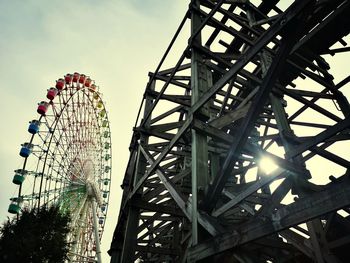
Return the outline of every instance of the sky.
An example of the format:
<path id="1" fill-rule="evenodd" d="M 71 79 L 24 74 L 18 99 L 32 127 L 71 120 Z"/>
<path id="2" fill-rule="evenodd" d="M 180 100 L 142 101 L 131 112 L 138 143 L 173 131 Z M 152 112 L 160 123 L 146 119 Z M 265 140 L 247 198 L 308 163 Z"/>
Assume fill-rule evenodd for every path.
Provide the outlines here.
<path id="1" fill-rule="evenodd" d="M 130 0 L 126 1 L 114 0 L 58 0 L 45 1 L 41 0 L 0 0 L 0 53 L 1 107 L 3 119 L 3 127 L 0 131 L 0 222 L 6 221 L 9 197 L 16 195 L 17 187 L 12 183 L 13 171 L 21 167 L 24 159 L 19 156 L 20 144 L 29 140 L 30 135 L 27 131 L 29 121 L 38 117 L 36 111 L 37 103 L 46 98 L 46 90 L 67 73 L 79 72 L 91 76 L 100 88 L 108 111 L 111 128 L 113 159 L 111 193 L 109 208 L 102 244 L 103 262 L 110 262 L 107 254 L 117 220 L 121 193 L 120 185 L 123 178 L 129 154 L 128 149 L 137 113 L 148 78 L 148 71 L 154 71 L 188 7 L 188 1 L 159 0 Z"/>

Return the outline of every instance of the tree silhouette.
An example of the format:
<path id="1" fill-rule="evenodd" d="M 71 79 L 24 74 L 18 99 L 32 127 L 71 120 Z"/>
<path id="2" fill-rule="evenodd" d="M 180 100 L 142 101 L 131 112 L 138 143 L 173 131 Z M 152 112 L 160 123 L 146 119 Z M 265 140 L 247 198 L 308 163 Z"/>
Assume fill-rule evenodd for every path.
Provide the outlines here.
<path id="1" fill-rule="evenodd" d="M 8 219 L 0 229 L 0 262 L 6 263 L 9 262 L 14 263 L 19 262 L 23 263 L 28 262 L 38 263 L 49 262 L 64 262 L 67 258 L 69 246 L 67 239 L 67 235 L 70 230 L 69 228 L 70 216 L 66 214 L 62 214 L 57 206 L 53 206 L 49 207 L 43 207 L 39 209 L 26 209 L 20 214 L 19 218 Z"/>

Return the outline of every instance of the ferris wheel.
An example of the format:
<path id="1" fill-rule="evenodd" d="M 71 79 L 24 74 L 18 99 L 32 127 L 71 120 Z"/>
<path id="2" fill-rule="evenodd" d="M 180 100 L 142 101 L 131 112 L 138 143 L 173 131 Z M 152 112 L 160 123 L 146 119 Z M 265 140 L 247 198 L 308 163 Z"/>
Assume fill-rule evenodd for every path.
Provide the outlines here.
<path id="1" fill-rule="evenodd" d="M 106 110 L 99 88 L 91 78 L 83 74 L 68 74 L 57 80 L 55 86 L 47 90 L 47 100 L 38 103 L 37 112 L 40 115 L 29 123 L 28 131 L 30 135 L 29 140 L 23 143 L 20 149 L 20 155 L 23 159 L 23 165 L 14 172 L 13 183 L 18 185 L 18 194 L 12 197 L 8 212 L 14 214 L 20 213 L 23 207 L 33 208 L 57 203 L 62 211 L 71 213 L 71 224 L 69 260 L 75 262 L 101 262 L 100 242 L 104 227 L 108 207 L 111 177 L 111 146 L 110 127 Z"/>

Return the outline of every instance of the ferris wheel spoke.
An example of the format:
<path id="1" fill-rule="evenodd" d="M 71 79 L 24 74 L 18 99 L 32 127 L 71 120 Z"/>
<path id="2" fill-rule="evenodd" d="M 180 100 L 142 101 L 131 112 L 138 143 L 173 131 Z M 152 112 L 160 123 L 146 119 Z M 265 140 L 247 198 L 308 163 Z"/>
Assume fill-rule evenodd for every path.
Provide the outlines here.
<path id="1" fill-rule="evenodd" d="M 69 144 L 70 145 L 75 145 L 70 142 L 69 143 Z M 64 156 L 66 156 L 65 152 L 63 155 Z M 73 158 L 72 156 L 71 158 Z M 56 140 L 57 140 L 57 139 L 56 138 Z M 59 139 L 58 138 L 58 140 L 59 140 Z"/>
<path id="2" fill-rule="evenodd" d="M 74 187 L 70 186 L 66 186 L 59 189 L 56 189 L 46 190 L 41 193 L 44 195 L 50 195 L 58 192 L 63 193 L 69 192 L 77 190 L 81 190 L 82 188 L 82 186 L 76 186 Z M 39 194 L 37 193 L 33 194 L 23 195 L 20 197 L 24 200 L 23 201 L 33 200 L 31 199 L 37 199 L 39 196 Z"/>

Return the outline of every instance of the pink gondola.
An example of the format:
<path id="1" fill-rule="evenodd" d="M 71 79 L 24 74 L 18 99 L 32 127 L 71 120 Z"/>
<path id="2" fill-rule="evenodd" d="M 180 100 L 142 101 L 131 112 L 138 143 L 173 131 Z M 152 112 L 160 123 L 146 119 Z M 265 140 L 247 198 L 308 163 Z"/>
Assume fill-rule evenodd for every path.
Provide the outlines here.
<path id="1" fill-rule="evenodd" d="M 47 97 L 49 100 L 53 100 L 57 95 L 58 94 L 58 90 L 57 89 L 52 87 L 53 88 L 48 89 L 47 96 Z"/>
<path id="2" fill-rule="evenodd" d="M 61 79 L 57 80 L 56 85 L 56 89 L 57 87 L 58 91 L 60 91 L 64 88 L 65 84 L 65 83 L 64 79 L 60 78 Z"/>
<path id="3" fill-rule="evenodd" d="M 79 83 L 82 84 L 84 84 L 86 77 L 84 74 L 81 74 L 79 79 Z"/>
<path id="4" fill-rule="evenodd" d="M 80 75 L 79 73 L 75 72 L 73 76 L 73 82 L 76 82 L 74 83 L 78 82 Z"/>
<path id="5" fill-rule="evenodd" d="M 38 105 L 37 112 L 42 115 L 45 115 L 48 109 L 49 103 L 45 102 L 46 101 L 41 101 Z"/>
<path id="6" fill-rule="evenodd" d="M 68 84 L 70 84 L 73 78 L 72 74 L 66 74 L 65 77 L 65 82 Z"/>

